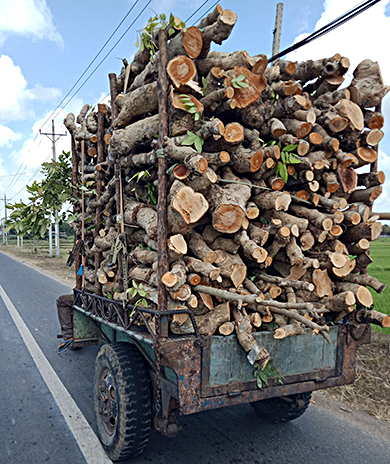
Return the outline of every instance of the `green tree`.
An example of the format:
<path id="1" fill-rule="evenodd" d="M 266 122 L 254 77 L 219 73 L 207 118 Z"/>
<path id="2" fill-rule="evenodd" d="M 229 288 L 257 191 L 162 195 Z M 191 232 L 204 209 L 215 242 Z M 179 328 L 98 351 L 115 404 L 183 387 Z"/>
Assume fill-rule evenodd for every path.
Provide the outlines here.
<path id="1" fill-rule="evenodd" d="M 12 204 L 8 204 L 7 207 L 11 212 L 7 221 L 7 226 L 6 230 L 14 229 L 18 235 L 30 235 L 34 237 L 44 237 L 49 226 L 51 212 L 59 212 L 65 202 L 73 202 L 72 169 L 71 157 L 69 152 L 62 152 L 57 161 L 46 162 L 42 164 L 41 173 L 43 174 L 43 178 L 40 182 L 34 181 L 31 185 L 27 185 L 26 188 L 29 194 L 29 203 L 19 202 Z M 61 213 L 60 220 L 66 219 L 67 213 Z"/>

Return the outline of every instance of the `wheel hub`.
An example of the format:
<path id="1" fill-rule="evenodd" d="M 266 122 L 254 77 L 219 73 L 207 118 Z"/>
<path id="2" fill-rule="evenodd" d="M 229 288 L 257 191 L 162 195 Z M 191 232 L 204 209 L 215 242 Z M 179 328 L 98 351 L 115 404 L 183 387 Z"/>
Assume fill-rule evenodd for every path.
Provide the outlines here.
<path id="1" fill-rule="evenodd" d="M 113 435 L 116 429 L 118 417 L 118 410 L 117 393 L 112 373 L 107 369 L 103 371 L 99 380 L 98 393 L 99 414 L 103 425 L 106 431 L 109 435 Z"/>

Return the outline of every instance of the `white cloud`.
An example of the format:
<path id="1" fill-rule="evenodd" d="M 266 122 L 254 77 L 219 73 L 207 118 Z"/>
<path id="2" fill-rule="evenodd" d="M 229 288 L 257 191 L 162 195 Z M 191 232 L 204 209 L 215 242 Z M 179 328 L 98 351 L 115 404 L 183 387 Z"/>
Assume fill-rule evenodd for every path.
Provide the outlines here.
<path id="1" fill-rule="evenodd" d="M 386 0 L 377 4 L 341 26 L 316 40 L 287 55 L 287 59 L 297 61 L 330 57 L 337 53 L 349 58 L 351 62 L 350 75 L 360 61 L 368 59 L 379 62 L 385 82 L 390 82 L 390 61 L 386 59 L 388 45 L 390 25 L 390 18 L 385 15 L 385 9 L 390 0 Z M 316 31 L 356 5 L 356 0 L 325 0 L 324 5 L 324 12 L 316 25 Z M 303 34 L 295 39 L 297 43 L 308 34 Z"/>
<path id="2" fill-rule="evenodd" d="M 0 5 L 0 46 L 4 43 L 7 38 L 12 35 L 21 35 L 33 40 L 45 40 L 53 41 L 63 48 L 63 38 L 56 28 L 53 23 L 53 18 L 50 10 L 45 0 L 1 0 Z"/>
<path id="3" fill-rule="evenodd" d="M 58 99 L 61 94 L 61 90 L 54 88 L 46 88 L 40 85 L 37 85 L 31 89 L 29 89 L 25 78 L 20 67 L 14 64 L 13 60 L 8 55 L 0 55 L 0 121 L 5 122 L 16 120 L 24 120 L 34 116 L 34 112 L 27 103 L 32 100 L 47 101 L 52 101 Z"/>
<path id="4" fill-rule="evenodd" d="M 332 56 L 337 53 L 350 59 L 351 65 L 342 88 L 348 85 L 356 67 L 361 61 L 368 59 L 378 62 L 380 67 L 385 84 L 390 85 L 390 60 L 387 59 L 389 42 L 390 18 L 385 13 L 386 8 L 390 4 L 390 0 L 384 0 L 336 29 L 293 52 L 288 54 L 286 59 L 294 61 L 301 61 L 309 59 L 319 59 Z M 324 0 L 324 12 L 315 27 L 316 31 L 358 4 L 357 0 Z M 390 197 L 390 180 L 383 184 L 383 194 L 375 201 L 374 211 L 389 211 L 388 201 Z M 390 156 L 381 149 L 379 153 L 379 169 L 385 171 L 388 179 L 390 178 Z M 383 99 L 382 110 L 387 128 L 390 129 L 390 93 Z M 384 128 L 385 136 L 380 145 L 385 148 L 390 146 L 389 136 Z M 309 34 L 302 34 L 295 39 L 296 44 Z"/>
<path id="5" fill-rule="evenodd" d="M 18 134 L 9 128 L 5 126 L 0 125 L 0 147 L 10 147 L 14 141 L 18 140 L 21 138 L 21 134 Z"/>

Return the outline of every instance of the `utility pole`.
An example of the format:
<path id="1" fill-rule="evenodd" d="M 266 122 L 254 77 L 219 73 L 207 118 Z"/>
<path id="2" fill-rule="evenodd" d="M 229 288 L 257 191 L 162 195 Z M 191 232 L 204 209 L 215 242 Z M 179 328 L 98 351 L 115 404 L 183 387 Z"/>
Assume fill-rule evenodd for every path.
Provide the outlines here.
<path id="1" fill-rule="evenodd" d="M 4 200 L 3 198 L 4 204 L 5 214 L 4 218 L 2 222 L 2 237 L 3 243 L 6 243 L 7 245 L 7 234 L 5 231 L 5 222 L 7 219 L 7 209 L 6 207 L 7 203 L 6 194 L 4 194 Z"/>
<path id="2" fill-rule="evenodd" d="M 55 144 L 56 140 L 55 137 L 57 136 L 59 137 L 68 135 L 66 131 L 65 134 L 56 134 L 55 129 L 54 120 L 52 120 L 52 133 L 42 133 L 41 130 L 39 131 L 41 135 L 45 135 L 51 140 L 52 144 L 53 160 L 56 161 L 56 149 Z M 58 211 L 55 211 L 55 239 L 56 257 L 60 256 L 59 234 L 59 230 Z M 52 221 L 50 216 L 49 239 L 50 257 L 54 256 L 53 255 L 52 238 Z"/>
<path id="3" fill-rule="evenodd" d="M 273 33 L 274 35 L 272 52 L 272 56 L 275 56 L 278 52 L 279 54 L 280 46 L 281 28 L 282 24 L 283 10 L 283 3 L 278 3 L 277 6 L 275 25 L 275 28 Z"/>

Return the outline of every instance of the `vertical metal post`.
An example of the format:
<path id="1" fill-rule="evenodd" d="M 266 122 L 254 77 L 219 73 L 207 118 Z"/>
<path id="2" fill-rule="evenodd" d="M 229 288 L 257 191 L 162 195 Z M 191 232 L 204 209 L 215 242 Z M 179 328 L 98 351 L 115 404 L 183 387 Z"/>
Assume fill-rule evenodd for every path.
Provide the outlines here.
<path id="1" fill-rule="evenodd" d="M 275 28 L 273 32 L 274 36 L 273 41 L 272 56 L 275 56 L 278 52 L 279 54 L 280 46 L 281 28 L 282 24 L 283 10 L 283 3 L 278 3 L 277 6 L 275 25 Z"/>
<path id="2" fill-rule="evenodd" d="M 4 194 L 4 199 L 5 215 L 5 221 L 7 220 L 7 210 L 6 206 L 7 204 L 6 194 Z M 7 234 L 6 230 L 5 232 L 4 230 L 5 241 L 6 245 L 8 243 Z M 5 226 L 5 222 L 4 224 L 3 230 Z"/>

